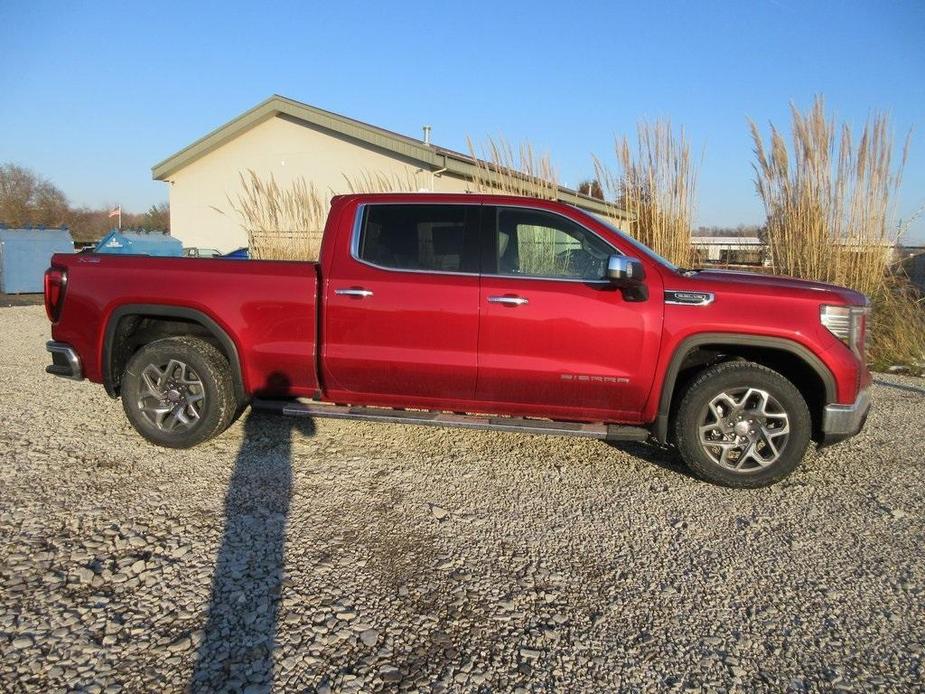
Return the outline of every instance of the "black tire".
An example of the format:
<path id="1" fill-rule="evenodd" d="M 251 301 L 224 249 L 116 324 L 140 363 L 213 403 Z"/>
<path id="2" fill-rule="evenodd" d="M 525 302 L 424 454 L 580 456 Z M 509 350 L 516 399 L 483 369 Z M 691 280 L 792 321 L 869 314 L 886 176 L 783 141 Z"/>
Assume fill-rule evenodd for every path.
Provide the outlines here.
<path id="1" fill-rule="evenodd" d="M 683 460 L 698 477 L 714 483 L 732 488 L 755 488 L 774 484 L 789 475 L 802 461 L 810 441 L 812 426 L 810 412 L 802 395 L 790 381 L 776 371 L 755 363 L 744 361 L 729 361 L 707 368 L 693 379 L 686 388 L 674 418 L 674 439 Z M 701 426 L 705 429 L 701 442 Z M 732 469 L 738 464 L 741 469 Z"/>
<path id="2" fill-rule="evenodd" d="M 173 448 L 189 448 L 220 434 L 228 427 L 238 408 L 229 364 L 221 352 L 206 341 L 193 337 L 181 336 L 156 340 L 139 349 L 129 361 L 122 378 L 121 393 L 123 408 L 130 422 L 143 437 L 156 445 Z M 160 401 L 152 394 L 151 383 L 162 382 L 165 387 L 156 389 L 165 397 Z M 167 414 L 161 413 L 161 409 L 171 409 Z"/>

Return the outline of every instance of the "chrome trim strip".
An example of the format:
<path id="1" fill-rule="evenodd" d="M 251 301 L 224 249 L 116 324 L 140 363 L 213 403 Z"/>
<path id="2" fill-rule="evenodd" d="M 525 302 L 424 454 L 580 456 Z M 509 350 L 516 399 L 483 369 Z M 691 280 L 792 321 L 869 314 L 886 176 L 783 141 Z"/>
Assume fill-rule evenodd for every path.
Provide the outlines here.
<path id="1" fill-rule="evenodd" d="M 337 295 L 340 295 L 362 297 L 368 297 L 373 295 L 373 291 L 364 289 L 358 289 L 337 289 L 333 292 Z"/>
<path id="2" fill-rule="evenodd" d="M 706 306 L 714 302 L 716 296 L 711 292 L 705 292 L 693 290 L 680 290 L 666 289 L 664 292 L 665 297 L 664 304 L 691 306 Z M 673 294 L 694 294 L 704 296 L 698 301 L 684 301 L 672 300 L 667 297 Z"/>
<path id="3" fill-rule="evenodd" d="M 514 279 L 535 280 L 551 282 L 563 282 L 607 285 L 612 283 L 608 280 L 595 280 L 575 278 L 557 278 L 533 276 L 519 275 L 482 274 L 481 277 L 503 279 Z"/>
<path id="4" fill-rule="evenodd" d="M 69 344 L 53 341 L 46 342 L 46 350 L 50 353 L 55 353 L 64 355 L 68 363 L 70 370 L 70 374 L 61 374 L 55 373 L 53 374 L 61 377 L 79 381 L 83 379 L 81 362 L 75 350 Z"/>

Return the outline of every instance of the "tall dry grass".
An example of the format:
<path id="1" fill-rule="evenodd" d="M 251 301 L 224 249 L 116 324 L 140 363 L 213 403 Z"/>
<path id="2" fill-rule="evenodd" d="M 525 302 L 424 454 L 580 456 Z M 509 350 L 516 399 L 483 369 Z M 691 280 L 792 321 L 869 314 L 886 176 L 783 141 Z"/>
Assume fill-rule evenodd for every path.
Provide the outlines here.
<path id="1" fill-rule="evenodd" d="M 249 253 L 252 258 L 270 260 L 317 260 L 333 190 L 322 193 L 300 176 L 285 187 L 280 185 L 272 174 L 267 178 L 262 178 L 251 169 L 239 174 L 241 189 L 235 196 L 228 196 L 228 202 L 248 234 Z M 346 192 L 353 193 L 411 192 L 418 189 L 417 177 L 412 171 L 404 176 L 397 173 L 378 172 L 365 170 L 355 174 L 343 174 Z"/>
<path id="2" fill-rule="evenodd" d="M 626 136 L 615 141 L 614 148 L 619 168 L 616 173 L 606 166 L 599 157 L 594 157 L 596 176 L 608 199 L 613 200 L 615 205 L 634 216 L 631 232 L 633 236 L 663 257 L 682 267 L 690 264 L 692 257 L 691 230 L 698 169 L 691 156 L 690 145 L 682 128 L 676 131 L 667 119 L 653 122 L 638 122 L 635 148 Z"/>
<path id="3" fill-rule="evenodd" d="M 319 254 L 322 234 L 328 209 L 328 200 L 315 189 L 314 185 L 299 177 L 286 187 L 281 186 L 272 174 L 265 180 L 251 170 L 239 173 L 241 190 L 235 197 L 228 195 L 228 202 L 240 219 L 242 225 L 248 234 L 249 257 L 267 260 L 317 260 Z"/>
<path id="4" fill-rule="evenodd" d="M 352 175 L 342 174 L 346 187 L 346 193 L 373 193 L 412 192 L 429 189 L 430 181 L 423 180 L 425 176 L 429 176 L 429 172 L 420 171 L 416 172 L 409 169 L 402 173 L 364 170 Z"/>
<path id="5" fill-rule="evenodd" d="M 478 193 L 524 196 L 557 201 L 560 189 L 557 172 L 548 154 L 539 154 L 529 142 L 523 142 L 516 149 L 502 137 L 495 138 L 490 137 L 478 148 L 470 138 L 468 144 L 471 160 L 477 172 L 473 181 L 474 188 Z M 520 228 L 517 239 L 520 270 L 526 274 L 541 276 L 558 276 L 567 274 L 572 250 L 568 243 L 568 237 L 553 229 L 545 227 Z"/>
<path id="6" fill-rule="evenodd" d="M 502 137 L 495 138 L 489 137 L 481 146 L 477 146 L 471 139 L 467 140 L 471 160 L 477 172 L 472 183 L 476 192 L 488 194 L 503 194 L 523 196 L 552 200 L 558 199 L 559 191 L 558 174 L 548 154 L 539 154 L 530 143 L 524 142 L 519 145 L 515 153 L 514 147 Z"/>
<path id="7" fill-rule="evenodd" d="M 921 374 L 925 368 L 925 300 L 907 279 L 899 275 L 891 275 L 880 291 L 872 297 L 872 320 L 870 328 L 869 359 L 875 369 L 884 370 L 892 366 L 904 366 L 914 373 Z"/>
<path id="8" fill-rule="evenodd" d="M 755 122 L 749 121 L 755 156 L 755 186 L 767 212 L 766 232 L 773 273 L 834 283 L 857 289 L 870 297 L 874 307 L 870 333 L 870 357 L 876 364 L 921 362 L 925 351 L 925 320 L 914 292 L 891 269 L 892 251 L 902 229 L 892 223 L 896 199 L 908 153 L 908 136 L 898 159 L 894 159 L 895 143 L 889 118 L 883 114 L 873 115 L 864 125 L 856 141 L 848 124 L 838 124 L 826 115 L 824 100 L 819 96 L 805 114 L 792 104 L 790 143 L 772 123 L 767 144 Z"/>
<path id="9" fill-rule="evenodd" d="M 468 144 L 471 161 L 477 172 L 472 183 L 477 193 L 523 196 L 551 200 L 560 200 L 560 187 L 557 171 L 549 154 L 539 154 L 528 141 L 515 147 L 502 137 L 494 138 L 490 137 L 478 148 L 470 138 Z M 548 227 L 535 226 L 520 229 L 517 241 L 520 270 L 525 274 L 543 276 L 564 276 L 568 274 L 573 263 L 572 254 L 581 249 L 575 241 L 563 233 Z M 609 215 L 619 226 L 626 227 L 625 214 L 611 203 L 609 207 L 614 211 Z M 593 182 L 588 182 L 586 187 L 589 192 L 595 191 Z"/>
<path id="10" fill-rule="evenodd" d="M 764 204 L 767 217 L 767 239 L 773 271 L 780 274 L 841 284 L 872 295 L 882 288 L 899 228 L 890 226 L 896 192 L 900 184 L 908 150 L 908 138 L 898 161 L 893 161 L 894 141 L 888 117 L 882 114 L 872 116 L 864 126 L 856 143 L 847 124 L 839 124 L 826 116 L 823 98 L 817 97 L 809 112 L 803 113 L 795 106 L 791 107 L 791 138 L 789 151 L 784 135 L 771 124 L 767 146 L 757 125 L 749 120 L 756 160 L 754 164 L 756 188 Z"/>

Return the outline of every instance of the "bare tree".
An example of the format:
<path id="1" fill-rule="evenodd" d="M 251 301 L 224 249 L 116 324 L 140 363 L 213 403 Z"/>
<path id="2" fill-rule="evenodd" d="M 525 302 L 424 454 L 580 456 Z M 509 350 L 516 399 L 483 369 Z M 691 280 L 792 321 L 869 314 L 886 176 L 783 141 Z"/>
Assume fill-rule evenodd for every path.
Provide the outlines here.
<path id="1" fill-rule="evenodd" d="M 140 216 L 140 221 L 139 226 L 144 229 L 151 231 L 160 231 L 169 232 L 170 226 L 169 204 L 165 201 L 151 206 L 147 212 Z"/>
<path id="2" fill-rule="evenodd" d="M 604 200 L 604 193 L 600 181 L 596 179 L 588 179 L 580 182 L 577 188 L 578 192 L 593 198 L 601 200 Z"/>
<path id="3" fill-rule="evenodd" d="M 64 193 L 47 180 L 27 168 L 12 163 L 0 164 L 0 223 L 13 227 L 36 226 L 58 226 L 67 223 L 69 208 L 67 199 Z"/>

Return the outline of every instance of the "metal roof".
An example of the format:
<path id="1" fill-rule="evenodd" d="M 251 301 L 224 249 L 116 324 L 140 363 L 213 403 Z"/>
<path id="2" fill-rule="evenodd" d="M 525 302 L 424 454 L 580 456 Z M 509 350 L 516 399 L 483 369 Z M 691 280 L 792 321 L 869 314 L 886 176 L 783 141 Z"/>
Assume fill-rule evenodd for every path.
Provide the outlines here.
<path id="1" fill-rule="evenodd" d="M 690 242 L 696 245 L 766 245 L 764 241 L 756 236 L 703 236 L 693 235 Z"/>
<path id="2" fill-rule="evenodd" d="M 274 117 L 288 118 L 339 134 L 353 140 L 362 145 L 373 146 L 386 152 L 418 162 L 433 171 L 444 169 L 449 173 L 470 180 L 475 179 L 479 169 L 468 155 L 434 145 L 425 145 L 422 141 L 281 96 L 274 95 L 263 102 L 152 167 L 152 177 L 157 180 L 167 180 L 172 174 L 257 125 Z M 560 200 L 597 213 L 630 219 L 631 215 L 600 200 L 560 186 L 559 193 Z"/>

